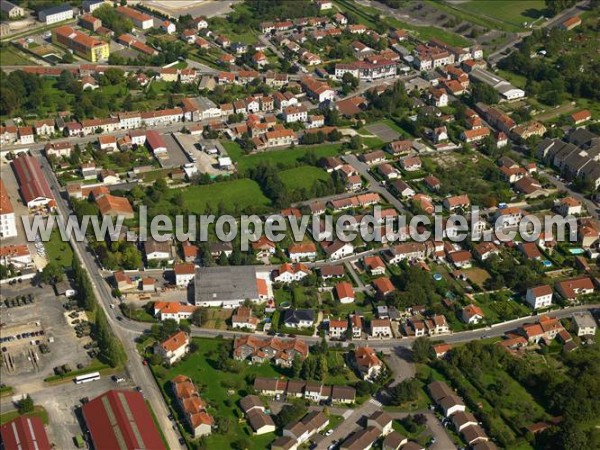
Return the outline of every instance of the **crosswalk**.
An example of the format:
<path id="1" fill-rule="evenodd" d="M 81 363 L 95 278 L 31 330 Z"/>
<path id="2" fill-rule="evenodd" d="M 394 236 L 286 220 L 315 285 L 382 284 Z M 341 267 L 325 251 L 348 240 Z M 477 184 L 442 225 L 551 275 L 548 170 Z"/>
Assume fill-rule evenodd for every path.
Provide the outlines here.
<path id="1" fill-rule="evenodd" d="M 373 398 L 370 398 L 368 402 L 378 407 L 378 408 L 382 407 L 382 403 L 377 400 Z"/>

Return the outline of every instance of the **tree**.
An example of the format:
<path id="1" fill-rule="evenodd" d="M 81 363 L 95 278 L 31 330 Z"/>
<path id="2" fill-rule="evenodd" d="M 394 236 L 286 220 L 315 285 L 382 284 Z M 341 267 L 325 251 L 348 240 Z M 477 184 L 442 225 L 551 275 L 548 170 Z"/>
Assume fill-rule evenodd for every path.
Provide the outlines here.
<path id="1" fill-rule="evenodd" d="M 19 414 L 23 415 L 24 414 L 30 413 L 34 411 L 34 404 L 33 400 L 30 395 L 27 395 L 26 397 L 22 399 L 18 402 L 17 407 Z"/>
<path id="2" fill-rule="evenodd" d="M 302 367 L 302 362 L 301 357 L 297 356 L 293 359 L 292 364 L 292 377 L 295 378 L 299 377 Z"/>
<path id="3" fill-rule="evenodd" d="M 432 345 L 429 339 L 423 337 L 419 337 L 414 341 L 412 349 L 412 355 L 415 362 L 424 362 L 429 360 L 432 353 Z"/>
<path id="4" fill-rule="evenodd" d="M 285 404 L 278 415 L 276 417 L 276 424 L 280 427 L 284 427 L 289 424 L 300 419 L 306 414 L 307 410 L 305 406 L 301 404 L 294 403 L 292 404 Z"/>
<path id="5" fill-rule="evenodd" d="M 409 378 L 389 389 L 390 401 L 391 405 L 397 406 L 401 405 L 407 402 L 416 400 L 420 388 L 420 384 L 418 380 L 414 378 Z"/>
<path id="6" fill-rule="evenodd" d="M 485 104 L 497 104 L 500 98 L 499 94 L 493 87 L 488 85 L 484 83 L 473 83 L 471 91 L 471 96 L 473 103 L 477 103 L 481 102 Z"/>
<path id="7" fill-rule="evenodd" d="M 64 271 L 62 267 L 57 262 L 51 261 L 46 265 L 42 271 L 39 276 L 40 281 L 47 284 L 55 284 L 62 281 L 64 278 Z"/>
<path id="8" fill-rule="evenodd" d="M 199 327 L 202 325 L 202 321 L 204 312 L 202 308 L 196 308 L 192 313 L 190 317 L 190 322 L 194 325 Z"/>
<path id="9" fill-rule="evenodd" d="M 546 8 L 550 11 L 553 16 L 566 9 L 573 7 L 577 2 L 577 0 L 545 0 L 545 4 Z"/>
<path id="10" fill-rule="evenodd" d="M 157 341 L 161 342 L 165 340 L 180 330 L 178 322 L 173 319 L 167 319 L 158 324 L 153 324 L 151 328 L 151 334 Z"/>

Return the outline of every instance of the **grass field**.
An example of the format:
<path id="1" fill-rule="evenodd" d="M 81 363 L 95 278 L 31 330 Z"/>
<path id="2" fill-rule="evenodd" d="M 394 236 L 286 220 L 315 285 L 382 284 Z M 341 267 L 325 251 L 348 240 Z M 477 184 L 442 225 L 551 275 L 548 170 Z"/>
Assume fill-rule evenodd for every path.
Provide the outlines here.
<path id="1" fill-rule="evenodd" d="M 44 243 L 44 245 L 49 262 L 56 262 L 66 268 L 71 268 L 73 256 L 73 251 L 69 242 L 63 242 L 61 239 L 60 233 L 57 227 L 55 227 L 52 232 L 50 240 Z"/>
<path id="2" fill-rule="evenodd" d="M 24 415 L 26 416 L 35 416 L 40 418 L 44 424 L 48 424 L 48 415 L 46 410 L 41 406 L 35 406 L 33 411 Z M 15 419 L 21 415 L 15 410 L 13 411 L 7 412 L 0 415 L 0 426 Z"/>
<path id="3" fill-rule="evenodd" d="M 522 30 L 524 21 L 530 23 L 545 13 L 545 2 L 542 0 L 472 0 L 455 4 L 455 8 L 463 10 L 480 16 L 484 15 L 499 21 L 504 22 Z"/>
<path id="4" fill-rule="evenodd" d="M 218 348 L 222 341 L 215 339 L 204 339 L 194 338 L 194 342 L 199 350 L 169 370 L 161 368 L 154 368 L 155 374 L 169 404 L 173 401 L 170 391 L 170 380 L 180 374 L 187 375 L 192 379 L 199 391 L 200 397 L 209 403 L 209 412 L 219 417 L 226 417 L 230 419 L 229 431 L 225 434 L 216 433 L 206 438 L 206 448 L 231 448 L 231 443 L 238 438 L 246 437 L 250 445 L 246 448 L 259 450 L 266 448 L 277 437 L 272 433 L 254 437 L 245 420 L 238 420 L 241 416 L 241 411 L 236 407 L 239 401 L 245 394 L 246 378 L 251 376 L 276 377 L 282 375 L 269 365 L 244 365 L 242 370 L 238 373 L 219 371 L 217 367 Z"/>
<path id="5" fill-rule="evenodd" d="M 294 190 L 303 188 L 308 189 L 313 185 L 320 181 L 327 181 L 330 177 L 325 170 L 311 166 L 301 166 L 301 167 L 285 170 L 279 173 L 280 176 L 284 184 L 290 189 Z"/>
<path id="6" fill-rule="evenodd" d="M 249 155 L 245 155 L 240 147 L 237 143 L 229 141 L 221 141 L 228 154 L 237 165 L 238 171 L 243 171 L 255 167 L 264 162 L 270 163 L 276 165 L 291 167 L 312 151 L 318 158 L 337 155 L 341 149 L 341 144 L 331 143 L 308 147 L 297 147 L 293 149 L 284 149 L 265 152 Z"/>
<path id="7" fill-rule="evenodd" d="M 22 56 L 12 48 L 4 46 L 0 46 L 0 60 L 3 65 L 30 65 L 35 64 L 23 56 Z"/>
<path id="8" fill-rule="evenodd" d="M 252 206 L 268 206 L 271 202 L 263 193 L 257 183 L 248 179 L 240 179 L 238 180 L 228 181 L 208 185 L 192 186 L 182 190 L 185 204 L 188 209 L 193 213 L 204 213 L 208 204 L 214 212 L 222 202 L 226 210 L 230 211 L 234 210 L 236 205 L 242 210 Z"/>

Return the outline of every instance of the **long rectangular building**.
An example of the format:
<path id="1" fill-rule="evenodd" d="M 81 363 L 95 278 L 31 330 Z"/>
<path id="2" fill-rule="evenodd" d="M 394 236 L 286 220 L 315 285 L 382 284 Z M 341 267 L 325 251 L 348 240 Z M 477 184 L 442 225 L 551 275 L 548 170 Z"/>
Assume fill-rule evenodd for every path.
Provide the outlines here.
<path id="1" fill-rule="evenodd" d="M 53 42 L 64 46 L 71 50 L 77 55 L 86 59 L 92 62 L 97 62 L 103 60 L 107 60 L 110 54 L 110 49 L 108 43 L 92 37 L 73 28 L 65 25 L 57 28 L 53 30 Z"/>
<path id="2" fill-rule="evenodd" d="M 153 18 L 150 16 L 134 9 L 126 6 L 120 6 L 116 9 L 120 14 L 125 16 L 130 19 L 133 23 L 135 27 L 145 30 L 153 27 Z"/>
<path id="3" fill-rule="evenodd" d="M 25 203 L 29 209 L 35 209 L 41 207 L 48 207 L 53 208 L 55 205 L 55 200 L 49 185 L 43 174 L 40 166 L 36 158 L 26 153 L 23 153 L 13 160 L 13 168 Z"/>
<path id="4" fill-rule="evenodd" d="M 16 222 L 14 210 L 10 198 L 2 180 L 0 180 L 0 238 L 5 238 L 12 237 L 17 235 Z"/>
<path id="5" fill-rule="evenodd" d="M 151 413 L 141 393 L 130 391 L 111 390 L 85 404 L 82 408 L 82 414 L 90 433 L 93 446 L 96 450 L 128 450 L 141 449 L 164 450 L 165 446 L 153 420 Z"/>

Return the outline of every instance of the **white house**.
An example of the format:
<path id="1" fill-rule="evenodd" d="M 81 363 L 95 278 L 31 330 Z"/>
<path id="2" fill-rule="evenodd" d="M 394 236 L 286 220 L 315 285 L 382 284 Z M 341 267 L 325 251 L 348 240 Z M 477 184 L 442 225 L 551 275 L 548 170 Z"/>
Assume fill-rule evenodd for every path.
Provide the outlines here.
<path id="1" fill-rule="evenodd" d="M 340 339 L 345 337 L 348 329 L 348 324 L 347 320 L 337 320 L 331 319 L 329 322 L 329 334 L 330 338 L 335 339 Z"/>
<path id="2" fill-rule="evenodd" d="M 337 260 L 350 255 L 354 254 L 354 248 L 352 244 L 348 242 L 347 243 L 339 240 L 337 240 L 325 249 L 326 254 L 330 260 Z"/>
<path id="3" fill-rule="evenodd" d="M 275 277 L 274 276 L 274 281 L 285 283 L 290 283 L 296 281 L 300 281 L 310 273 L 310 271 L 307 266 L 301 263 L 295 264 L 294 265 L 286 263 L 280 266 Z"/>
<path id="4" fill-rule="evenodd" d="M 158 354 L 169 364 L 175 363 L 185 355 L 189 349 L 190 340 L 188 335 L 184 331 L 179 331 L 164 341 L 155 345 L 154 350 Z"/>
<path id="5" fill-rule="evenodd" d="M 0 237 L 5 238 L 17 236 L 16 218 L 10 198 L 2 180 L 0 180 Z"/>
<path id="6" fill-rule="evenodd" d="M 371 322 L 371 337 L 378 338 L 385 338 L 387 339 L 393 337 L 391 326 L 391 323 L 389 319 L 372 319 Z"/>
<path id="7" fill-rule="evenodd" d="M 284 109 L 283 114 L 284 119 L 286 123 L 302 122 L 306 122 L 308 117 L 308 112 L 306 107 L 301 105 L 302 106 L 291 106 Z"/>
<path id="8" fill-rule="evenodd" d="M 313 261 L 317 255 L 316 251 L 316 247 L 312 242 L 307 244 L 295 244 L 291 245 L 288 249 L 288 253 L 290 258 L 293 262 L 298 262 L 302 260 L 308 260 Z"/>
<path id="9" fill-rule="evenodd" d="M 174 265 L 174 270 L 176 285 L 179 287 L 187 287 L 194 278 L 195 272 L 195 267 L 193 263 L 178 263 Z"/>
<path id="10" fill-rule="evenodd" d="M 553 293 L 552 288 L 548 285 L 542 285 L 534 287 L 528 289 L 526 295 L 526 300 L 528 304 L 530 304 L 533 309 L 538 309 L 547 307 L 552 304 Z"/>
<path id="11" fill-rule="evenodd" d="M 482 310 L 477 306 L 472 304 L 465 307 L 461 312 L 461 317 L 464 322 L 468 324 L 476 324 L 480 322 L 484 318 L 484 314 Z"/>

